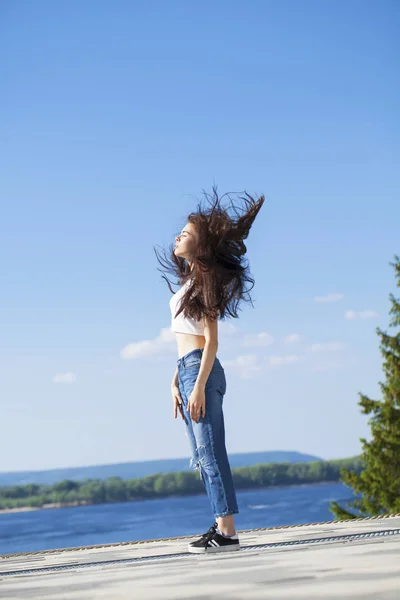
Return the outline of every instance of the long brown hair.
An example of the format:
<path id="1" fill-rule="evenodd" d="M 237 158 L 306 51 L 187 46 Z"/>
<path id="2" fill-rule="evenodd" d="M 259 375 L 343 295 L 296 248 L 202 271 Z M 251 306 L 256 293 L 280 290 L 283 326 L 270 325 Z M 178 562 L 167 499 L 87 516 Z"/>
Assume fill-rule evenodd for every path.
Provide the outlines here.
<path id="1" fill-rule="evenodd" d="M 193 259 L 193 268 L 191 269 L 186 259 L 175 255 L 173 243 L 168 248 L 169 257 L 163 249 L 164 258 L 162 259 L 154 247 L 154 252 L 163 269 L 158 269 L 162 273 L 167 272 L 176 276 L 179 286 L 189 282 L 187 289 L 182 297 L 180 308 L 175 316 L 184 310 L 184 316 L 198 320 L 206 317 L 213 320 L 218 318 L 223 319 L 228 315 L 237 319 L 239 304 L 242 300 L 253 304 L 249 292 L 254 286 L 254 280 L 250 274 L 248 261 L 244 259 L 247 249 L 244 241 L 248 236 L 251 227 L 265 199 L 263 194 L 255 199 L 245 192 L 238 196 L 245 204 L 244 211 L 233 204 L 230 193 L 219 198 L 215 185 L 211 194 L 203 192 L 208 205 L 203 207 L 201 201 L 197 207 L 197 211 L 189 214 L 187 221 L 195 226 L 198 241 Z M 162 278 L 167 282 L 170 292 L 175 293 L 168 278 L 163 273 Z M 224 209 L 222 201 L 226 196 L 229 200 L 229 207 Z M 233 211 L 235 218 L 229 215 L 228 209 Z M 247 284 L 252 285 L 248 290 Z"/>

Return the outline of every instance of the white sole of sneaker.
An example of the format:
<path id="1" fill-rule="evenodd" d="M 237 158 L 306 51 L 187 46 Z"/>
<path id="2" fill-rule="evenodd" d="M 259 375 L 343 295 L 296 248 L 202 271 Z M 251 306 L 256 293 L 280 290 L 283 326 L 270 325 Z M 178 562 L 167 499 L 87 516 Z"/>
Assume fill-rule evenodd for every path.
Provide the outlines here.
<path id="1" fill-rule="evenodd" d="M 219 553 L 221 552 L 236 551 L 240 550 L 240 544 L 235 545 L 221 546 L 217 547 L 199 548 L 189 546 L 187 550 L 191 553 L 200 554 Z"/>

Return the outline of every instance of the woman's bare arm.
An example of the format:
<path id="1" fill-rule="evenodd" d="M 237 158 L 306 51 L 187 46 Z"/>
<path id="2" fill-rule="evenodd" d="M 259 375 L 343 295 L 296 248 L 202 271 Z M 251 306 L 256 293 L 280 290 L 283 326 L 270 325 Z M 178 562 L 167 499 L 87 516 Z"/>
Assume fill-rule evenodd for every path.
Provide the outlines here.
<path id="1" fill-rule="evenodd" d="M 204 336 L 206 340 L 201 362 L 199 373 L 196 382 L 195 387 L 204 389 L 215 360 L 218 347 L 218 321 L 204 318 L 205 327 L 204 328 Z"/>
<path id="2" fill-rule="evenodd" d="M 172 381 L 171 386 L 178 386 L 178 368 L 176 368 Z"/>

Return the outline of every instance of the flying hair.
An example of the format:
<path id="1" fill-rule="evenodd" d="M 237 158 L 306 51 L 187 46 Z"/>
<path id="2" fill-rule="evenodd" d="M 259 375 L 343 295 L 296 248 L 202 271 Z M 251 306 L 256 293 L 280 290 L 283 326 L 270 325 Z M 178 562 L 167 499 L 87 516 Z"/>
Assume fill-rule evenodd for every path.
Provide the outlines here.
<path id="1" fill-rule="evenodd" d="M 183 311 L 185 317 L 200 320 L 206 317 L 211 320 L 224 319 L 229 316 L 237 319 L 240 302 L 244 301 L 253 304 L 250 293 L 255 283 L 250 273 L 248 260 L 244 257 L 247 251 L 244 241 L 247 237 L 255 219 L 265 200 L 264 195 L 254 198 L 245 191 L 236 196 L 245 206 L 235 206 L 230 193 L 219 197 L 215 185 L 210 195 L 203 190 L 204 202 L 200 201 L 195 212 L 189 213 L 187 221 L 194 225 L 197 236 L 197 244 L 194 252 L 192 269 L 185 258 L 174 255 L 174 244 L 169 245 L 168 253 L 163 249 L 163 259 L 154 247 L 154 251 L 162 269 L 158 268 L 172 293 L 175 293 L 165 272 L 172 275 L 177 279 L 176 285 L 188 284 L 175 317 Z"/>

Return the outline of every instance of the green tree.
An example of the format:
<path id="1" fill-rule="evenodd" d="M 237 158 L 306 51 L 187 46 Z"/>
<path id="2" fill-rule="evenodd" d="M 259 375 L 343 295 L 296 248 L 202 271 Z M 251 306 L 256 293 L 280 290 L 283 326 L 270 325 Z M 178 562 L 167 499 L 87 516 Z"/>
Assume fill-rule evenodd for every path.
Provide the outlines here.
<path id="1" fill-rule="evenodd" d="M 80 483 L 76 481 L 70 480 L 64 480 L 62 481 L 57 483 L 52 486 L 54 492 L 63 493 L 67 493 L 67 492 L 79 489 L 80 485 Z"/>
<path id="2" fill-rule="evenodd" d="M 122 502 L 128 500 L 128 496 L 126 482 L 119 477 L 114 476 L 105 481 L 106 491 L 106 502 Z"/>
<path id="3" fill-rule="evenodd" d="M 337 502 L 331 502 L 329 509 L 340 519 L 350 519 L 360 517 L 400 512 L 400 329 L 392 336 L 377 327 L 377 333 L 380 338 L 380 350 L 383 357 L 383 369 L 385 376 L 385 382 L 380 384 L 383 400 L 372 400 L 361 393 L 359 403 L 363 413 L 373 415 L 368 423 L 371 428 L 372 439 L 369 443 L 361 437 L 363 451 L 361 457 L 364 464 L 363 470 L 358 474 L 345 468 L 341 469 L 342 481 L 361 496 L 348 503 L 346 508 L 342 508 Z M 389 327 L 400 328 L 400 300 L 390 294 L 391 307 L 389 313 L 391 317 Z M 395 262 L 390 264 L 395 268 L 396 286 L 400 287 L 400 258 L 395 255 Z M 348 508 L 357 510 L 356 514 L 350 512 Z"/>

